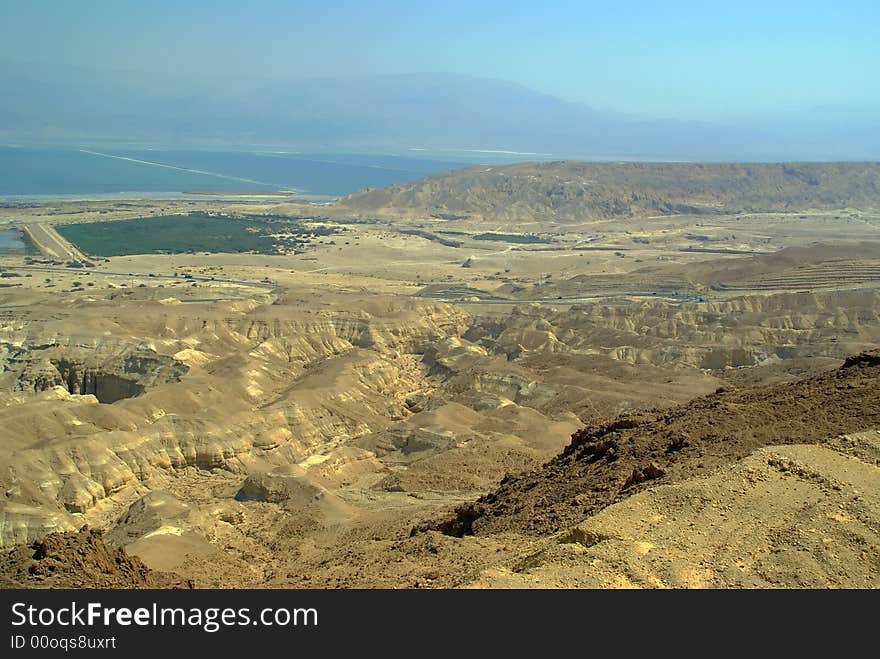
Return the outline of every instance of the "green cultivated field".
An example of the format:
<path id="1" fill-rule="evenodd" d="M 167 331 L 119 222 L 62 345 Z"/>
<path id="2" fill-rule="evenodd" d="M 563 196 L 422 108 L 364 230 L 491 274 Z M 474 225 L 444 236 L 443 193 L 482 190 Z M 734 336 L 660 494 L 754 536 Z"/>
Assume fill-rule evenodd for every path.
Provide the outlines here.
<path id="1" fill-rule="evenodd" d="M 478 234 L 473 236 L 474 240 L 498 241 L 523 244 L 546 243 L 551 243 L 551 240 L 530 234 L 514 234 L 494 233 L 490 232 Z"/>
<path id="2" fill-rule="evenodd" d="M 335 234 L 333 229 L 324 228 L 316 229 L 304 227 L 300 222 L 283 218 L 233 217 L 196 212 L 186 215 L 175 215 L 102 222 L 60 225 L 54 227 L 61 235 L 85 253 L 96 256 L 117 256 L 133 254 L 201 252 L 253 252 L 265 254 L 279 253 L 283 248 L 294 248 L 306 244 L 309 236 Z M 277 238 L 272 233 L 291 233 L 294 237 Z"/>

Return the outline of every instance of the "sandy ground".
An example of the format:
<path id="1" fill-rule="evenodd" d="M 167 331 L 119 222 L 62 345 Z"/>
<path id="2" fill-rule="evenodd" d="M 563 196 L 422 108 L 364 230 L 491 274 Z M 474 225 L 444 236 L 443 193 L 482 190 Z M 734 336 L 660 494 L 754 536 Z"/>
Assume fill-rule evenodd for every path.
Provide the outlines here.
<path id="1" fill-rule="evenodd" d="M 4 572 L 27 586 L 87 585 L 82 571 L 39 581 L 26 577 L 34 539 L 89 524 L 107 531 L 101 539 L 70 539 L 53 545 L 61 556 L 85 543 L 96 557 L 121 546 L 150 570 L 175 573 L 151 584 L 193 583 L 198 587 L 675 586 L 876 586 L 876 508 L 867 507 L 849 536 L 825 518 L 841 504 L 850 518 L 857 512 L 840 494 L 866 490 L 876 476 L 864 451 L 845 458 L 834 436 L 876 429 L 876 374 L 833 380 L 843 358 L 880 344 L 880 216 L 849 210 L 700 217 L 664 216 L 575 224 L 485 223 L 419 218 L 370 222 L 331 217 L 347 231 L 297 254 L 135 255 L 92 260 L 94 268 L 67 268 L 75 248 L 44 244 L 44 255 L 0 255 L 0 430 L 5 498 L 0 515 L 4 545 L 18 545 Z M 277 201 L 83 202 L 1 210 L 0 223 L 42 231 L 56 223 L 119 219 L 204 209 L 254 213 L 278 211 Z M 610 444 L 617 459 L 553 460 L 569 443 L 614 418 L 637 420 Z M 779 496 L 794 473 L 769 464 L 772 455 L 844 488 L 798 489 L 784 502 Z M 717 527 L 756 517 L 743 542 L 725 547 L 686 532 Z M 541 234 L 549 243 L 521 244 L 473 239 L 482 232 Z M 692 504 L 696 492 L 706 501 L 737 501 L 711 519 Z M 112 586 L 144 585 L 137 563 Z M 673 526 L 645 522 L 671 513 L 687 492 Z M 284 205 L 293 212 L 327 216 L 327 207 Z M 752 468 L 766 488 L 736 486 Z M 795 544 L 790 518 L 809 536 Z M 789 562 L 789 548 L 814 556 Z M 111 403 L 99 398 L 137 390 Z M 460 242 L 450 247 L 429 236 Z"/>

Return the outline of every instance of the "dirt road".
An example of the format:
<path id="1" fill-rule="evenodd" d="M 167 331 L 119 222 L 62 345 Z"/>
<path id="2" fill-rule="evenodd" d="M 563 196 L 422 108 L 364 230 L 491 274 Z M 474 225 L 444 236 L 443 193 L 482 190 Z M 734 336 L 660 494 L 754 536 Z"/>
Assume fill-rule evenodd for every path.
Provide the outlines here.
<path id="1" fill-rule="evenodd" d="M 62 260 L 85 261 L 86 257 L 72 245 L 58 234 L 52 226 L 42 223 L 29 223 L 22 226 L 23 230 L 27 232 L 31 240 L 43 256 Z"/>

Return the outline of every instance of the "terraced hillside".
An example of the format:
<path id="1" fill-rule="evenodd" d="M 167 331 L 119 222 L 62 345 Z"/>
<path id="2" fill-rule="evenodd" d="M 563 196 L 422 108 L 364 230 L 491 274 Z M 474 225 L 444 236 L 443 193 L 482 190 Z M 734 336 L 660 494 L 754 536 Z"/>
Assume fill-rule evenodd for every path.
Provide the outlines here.
<path id="1" fill-rule="evenodd" d="M 880 283 L 880 261 L 843 261 L 832 263 L 808 264 L 774 276 L 759 276 L 733 282 L 729 284 L 722 283 L 718 285 L 718 290 L 729 291 L 799 290 L 810 290 L 817 289 Z"/>
<path id="2" fill-rule="evenodd" d="M 566 300 L 595 297 L 646 297 L 657 296 L 685 301 L 702 300 L 719 301 L 750 294 L 869 289 L 880 289 L 880 243 L 870 241 L 849 244 L 845 243 L 835 244 L 819 243 L 803 247 L 790 247 L 772 253 L 732 258 L 726 256 L 723 260 L 705 258 L 691 263 L 637 267 L 628 272 L 615 274 L 581 274 L 569 278 L 546 281 L 531 287 L 498 287 L 497 295 L 521 300 L 550 299 Z"/>

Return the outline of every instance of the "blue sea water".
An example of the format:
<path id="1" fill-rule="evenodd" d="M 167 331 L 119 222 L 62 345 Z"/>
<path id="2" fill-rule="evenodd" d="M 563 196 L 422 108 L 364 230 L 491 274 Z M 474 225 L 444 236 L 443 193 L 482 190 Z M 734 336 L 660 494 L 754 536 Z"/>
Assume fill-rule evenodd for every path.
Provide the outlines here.
<path id="1" fill-rule="evenodd" d="M 377 187 L 412 181 L 431 174 L 467 165 L 461 162 L 406 156 L 357 154 L 304 154 L 279 151 L 199 151 L 147 149 L 125 150 L 58 148 L 0 147 L 0 199 L 10 199 L 104 195 L 155 196 L 165 193 L 204 192 L 268 192 L 286 190 L 317 198 L 332 198 L 345 195 L 365 187 Z"/>

